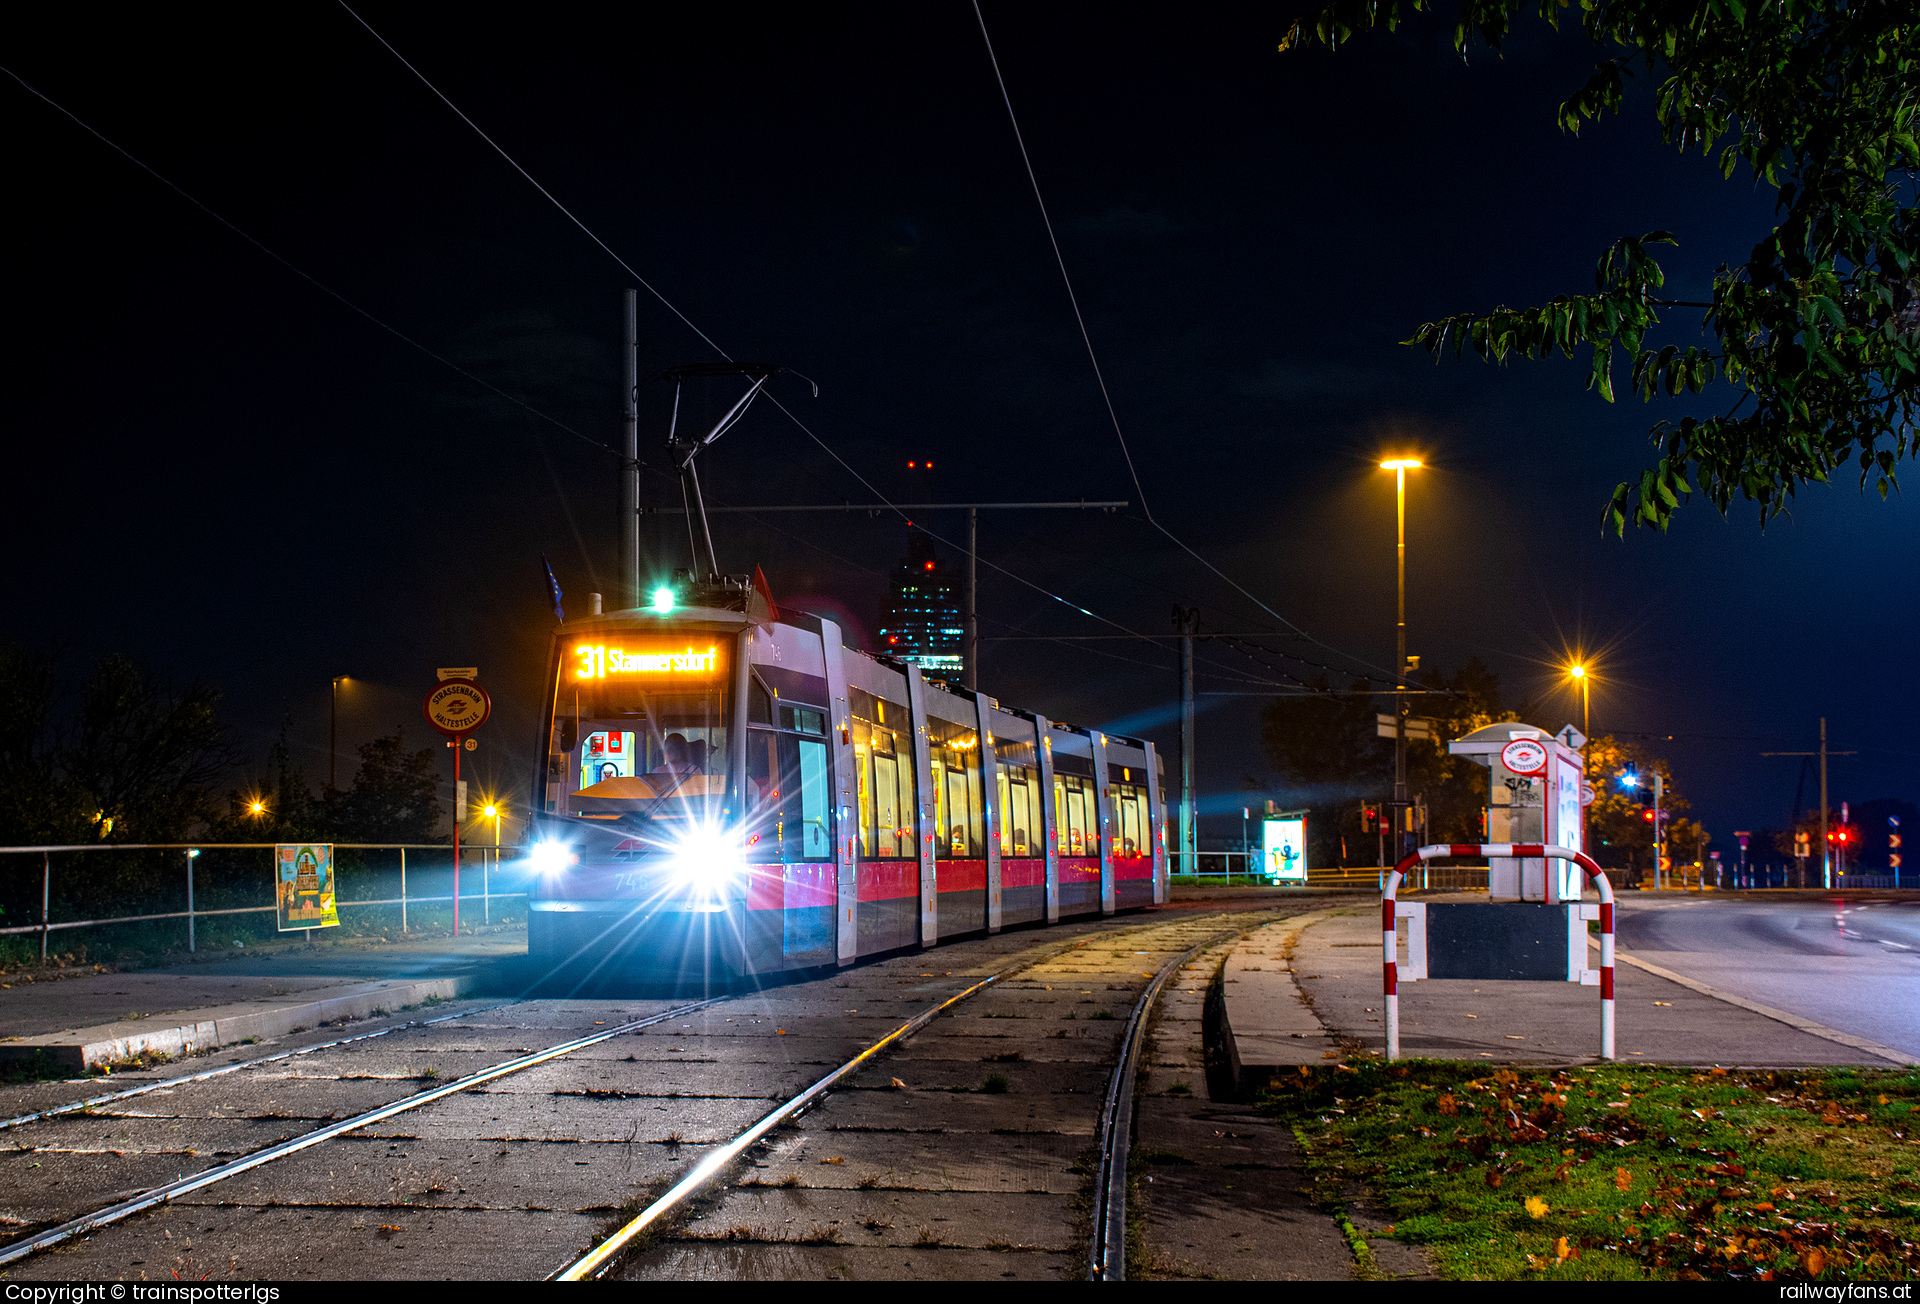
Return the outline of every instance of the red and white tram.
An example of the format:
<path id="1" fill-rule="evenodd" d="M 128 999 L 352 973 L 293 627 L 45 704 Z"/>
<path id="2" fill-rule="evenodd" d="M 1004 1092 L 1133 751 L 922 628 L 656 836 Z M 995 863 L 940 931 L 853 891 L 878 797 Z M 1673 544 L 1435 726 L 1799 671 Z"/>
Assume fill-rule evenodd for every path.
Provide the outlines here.
<path id="1" fill-rule="evenodd" d="M 923 678 L 920 667 L 848 648 L 836 623 L 802 613 L 775 614 L 744 579 L 729 577 L 635 609 L 565 621 L 556 632 L 548 670 L 552 697 L 533 793 L 536 874 L 529 920 L 529 951 L 549 965 L 660 978 L 755 974 L 851 963 L 859 957 L 1012 926 L 1130 910 L 1166 900 L 1167 861 L 1161 763 L 1150 743 L 1070 726 Z"/>

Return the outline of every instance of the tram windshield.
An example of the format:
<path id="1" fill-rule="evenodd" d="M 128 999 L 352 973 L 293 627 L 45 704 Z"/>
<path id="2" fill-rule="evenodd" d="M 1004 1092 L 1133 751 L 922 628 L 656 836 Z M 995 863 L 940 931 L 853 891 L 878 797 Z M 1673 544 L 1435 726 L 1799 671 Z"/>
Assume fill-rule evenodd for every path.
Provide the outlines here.
<path id="1" fill-rule="evenodd" d="M 547 808 L 555 814 L 604 823 L 638 835 L 646 843 L 672 844 L 678 833 L 717 822 L 727 790 L 730 643 L 723 635 L 669 636 L 612 634 L 577 639 L 562 658 L 549 751 Z"/>

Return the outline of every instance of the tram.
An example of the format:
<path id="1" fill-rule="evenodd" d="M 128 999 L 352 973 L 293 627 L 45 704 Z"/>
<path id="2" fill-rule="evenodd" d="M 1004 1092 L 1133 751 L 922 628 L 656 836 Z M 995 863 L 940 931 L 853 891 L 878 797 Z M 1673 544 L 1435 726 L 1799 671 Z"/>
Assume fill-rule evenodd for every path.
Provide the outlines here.
<path id="1" fill-rule="evenodd" d="M 552 698 L 536 750 L 529 951 L 548 965 L 662 979 L 764 974 L 853 963 L 857 958 L 1005 928 L 1136 909 L 1166 900 L 1167 860 L 1162 765 L 1151 743 L 1071 726 L 926 677 L 918 665 L 850 648 L 833 620 L 774 608 L 758 575 L 689 579 L 656 592 L 653 606 L 575 618 L 556 629 L 547 669 Z"/>

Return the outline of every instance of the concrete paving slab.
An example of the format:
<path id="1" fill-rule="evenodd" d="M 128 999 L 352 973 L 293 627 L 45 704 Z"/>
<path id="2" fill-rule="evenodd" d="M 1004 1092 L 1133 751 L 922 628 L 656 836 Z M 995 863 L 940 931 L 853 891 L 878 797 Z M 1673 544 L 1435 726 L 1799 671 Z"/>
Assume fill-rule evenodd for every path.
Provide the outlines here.
<path id="1" fill-rule="evenodd" d="M 9 1275 L 20 1280 L 160 1280 L 213 1278 L 246 1280 L 453 1279 L 498 1281 L 542 1278 L 584 1246 L 601 1219 L 564 1210 L 472 1211 L 455 1217 L 440 1211 L 173 1205 L 158 1208 L 106 1232 L 8 1266 Z"/>
<path id="2" fill-rule="evenodd" d="M 952 1132 L 904 1134 L 875 1132 L 862 1128 L 850 1135 L 834 1128 L 831 1119 L 822 1119 L 808 1132 L 784 1142 L 756 1165 L 748 1180 L 773 1187 L 792 1181 L 812 1189 L 892 1189 L 1074 1195 L 1084 1186 L 1084 1176 L 1072 1170 L 1091 1145 L 1089 1136 L 1037 1132 L 967 1137 Z"/>
<path id="3" fill-rule="evenodd" d="M 1061 1200 L 1052 1196 L 976 1191 L 977 1198 L 953 1198 L 953 1187 L 938 1195 L 896 1191 L 853 1191 L 829 1188 L 791 1187 L 750 1188 L 731 1186 L 723 1209 L 686 1221 L 675 1241 L 753 1239 L 775 1244 L 836 1234 L 859 1248 L 911 1248 L 932 1240 L 950 1249 L 1010 1249 L 1069 1252 L 1077 1240 L 1076 1220 Z"/>
<path id="4" fill-rule="evenodd" d="M 904 1278 L 964 1282 L 1011 1280 L 1057 1281 L 1078 1279 L 1084 1273 L 1078 1254 L 1037 1251 L 1017 1252 L 954 1249 L 924 1246 L 875 1248 L 859 1246 L 820 1246 L 674 1242 L 666 1243 L 622 1274 L 621 1280 L 769 1281 L 899 1281 Z"/>

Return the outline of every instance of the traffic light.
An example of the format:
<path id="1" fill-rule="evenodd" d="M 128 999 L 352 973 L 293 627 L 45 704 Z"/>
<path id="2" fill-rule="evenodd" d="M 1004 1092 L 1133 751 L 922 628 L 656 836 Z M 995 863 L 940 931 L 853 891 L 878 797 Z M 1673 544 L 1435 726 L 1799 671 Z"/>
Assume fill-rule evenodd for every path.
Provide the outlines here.
<path id="1" fill-rule="evenodd" d="M 1655 812 L 1650 808 L 1642 810 L 1642 821 L 1652 824 L 1655 820 Z"/>
<path id="2" fill-rule="evenodd" d="M 1370 833 L 1378 831 L 1380 814 L 1378 806 L 1371 804 L 1363 804 L 1360 811 L 1361 831 Z"/>

